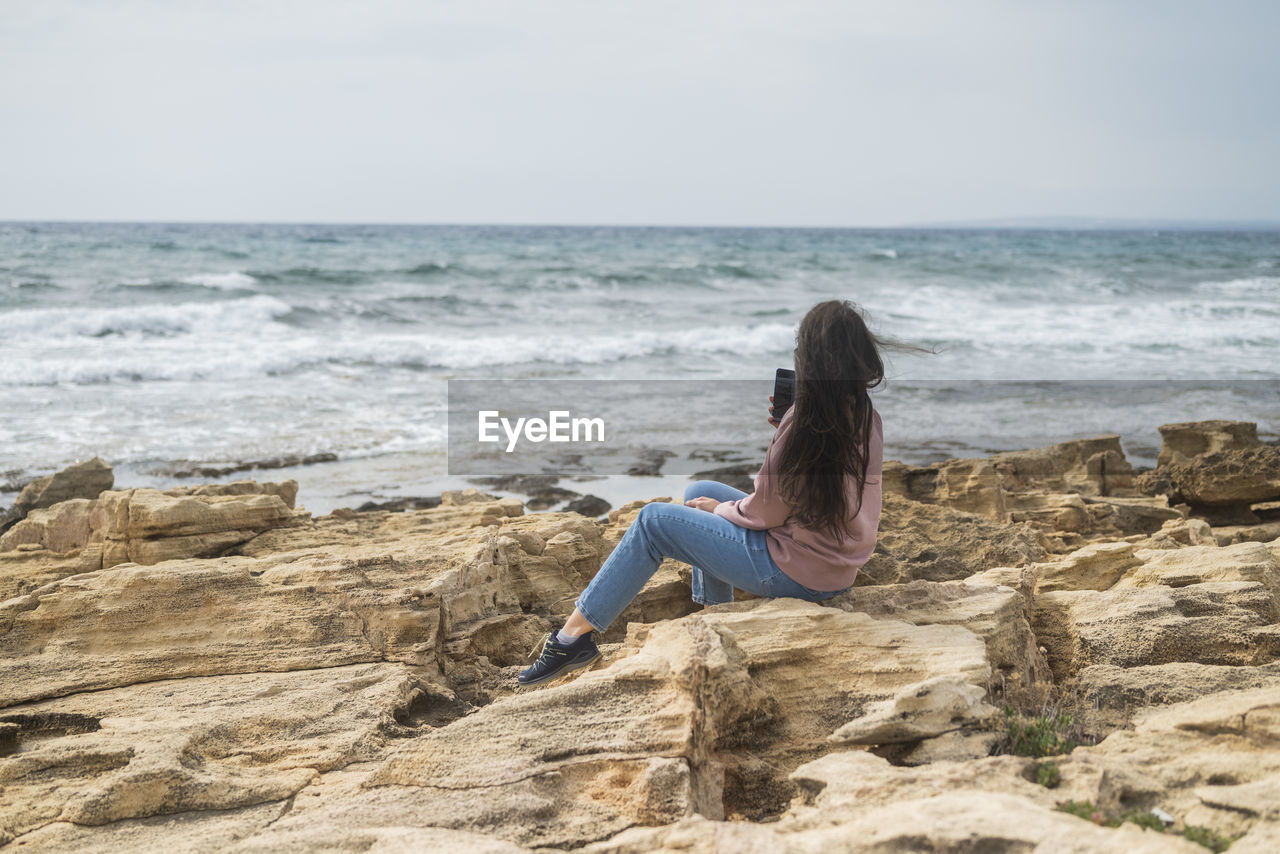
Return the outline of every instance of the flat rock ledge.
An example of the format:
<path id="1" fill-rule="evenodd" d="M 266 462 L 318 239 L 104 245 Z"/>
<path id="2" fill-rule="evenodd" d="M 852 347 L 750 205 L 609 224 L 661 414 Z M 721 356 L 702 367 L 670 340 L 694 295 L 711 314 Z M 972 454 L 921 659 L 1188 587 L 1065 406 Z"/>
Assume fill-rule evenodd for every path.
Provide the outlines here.
<path id="1" fill-rule="evenodd" d="M 599 521 L 574 512 L 527 514 L 521 502 L 466 489 L 427 509 L 335 513 L 316 518 L 297 505 L 297 484 L 244 481 L 167 490 L 111 488 L 99 465 L 44 483 L 0 538 L 0 848 L 28 851 L 376 851 L 583 852 L 868 851 L 1205 852 L 1204 839 L 1246 854 L 1280 849 L 1280 532 L 1271 528 L 1279 493 L 1266 444 L 1243 422 L 1200 422 L 1162 427 L 1166 446 L 1155 471 L 1134 473 L 1114 436 L 921 468 L 889 464 L 879 547 L 852 590 L 823 603 L 752 598 L 703 610 L 690 601 L 689 567 L 667 561 L 605 638 L 597 666 L 537 690 L 515 691 L 514 677 L 542 633 L 558 625 L 646 502 L 632 502 Z M 1014 721 L 1037 721 L 1064 739 L 1029 752 L 1015 740 Z M 1243 464 L 1264 467 L 1232 486 Z"/>

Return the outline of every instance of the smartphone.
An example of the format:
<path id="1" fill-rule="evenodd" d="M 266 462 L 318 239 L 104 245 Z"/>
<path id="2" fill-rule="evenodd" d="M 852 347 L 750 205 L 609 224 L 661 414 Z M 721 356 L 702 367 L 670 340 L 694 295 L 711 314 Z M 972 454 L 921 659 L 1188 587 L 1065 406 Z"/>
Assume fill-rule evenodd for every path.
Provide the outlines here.
<path id="1" fill-rule="evenodd" d="M 772 409 L 772 417 L 780 421 L 794 402 L 795 380 L 795 370 L 780 368 L 776 370 Z"/>

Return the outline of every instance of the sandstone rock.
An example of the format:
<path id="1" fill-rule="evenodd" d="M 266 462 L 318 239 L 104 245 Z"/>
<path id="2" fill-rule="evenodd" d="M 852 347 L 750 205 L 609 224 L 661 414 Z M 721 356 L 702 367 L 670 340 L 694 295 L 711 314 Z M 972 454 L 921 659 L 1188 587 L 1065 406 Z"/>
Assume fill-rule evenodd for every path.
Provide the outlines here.
<path id="1" fill-rule="evenodd" d="M 963 581 L 933 582 L 917 581 L 906 584 L 858 587 L 827 601 L 826 605 L 869 615 L 878 619 L 899 619 L 918 625 L 951 625 L 964 627 L 983 639 L 998 687 L 1012 689 L 1026 689 L 1049 678 L 1048 668 L 1031 631 L 1023 597 L 1012 588 L 971 580 Z"/>
<path id="2" fill-rule="evenodd" d="M 1212 529 L 1212 535 L 1218 544 L 1223 546 L 1243 542 L 1269 542 L 1280 539 L 1280 518 L 1255 524 L 1222 526 Z"/>
<path id="3" fill-rule="evenodd" d="M 54 821 L 91 825 L 189 810 L 225 810 L 289 798 L 314 779 L 318 772 L 375 757 L 391 735 L 419 731 L 403 723 L 438 690 L 421 684 L 400 665 L 375 664 L 282 674 L 254 674 L 156 682 L 20 706 L 5 710 L 0 720 L 18 724 L 20 753 L 0 759 L 0 780 L 5 784 L 0 803 L 0 843 Z"/>
<path id="4" fill-rule="evenodd" d="M 327 518 L 323 523 L 273 531 L 282 550 L 243 557 L 170 561 L 151 567 L 126 565 L 61 579 L 0 606 L 0 635 L 10 655 L 0 661 L 0 697 L 12 702 L 87 688 L 111 687 L 141 680 L 262 670 L 273 671 L 393 659 L 438 668 L 444 651 L 444 635 L 469 623 L 522 612 L 513 590 L 535 586 L 519 575 L 523 564 L 494 566 L 487 540 L 507 509 L 501 501 L 414 513 L 372 514 L 353 522 Z M 575 513 L 538 517 L 552 538 L 565 523 L 599 527 Z M 486 651 L 528 643 L 516 624 L 514 636 L 484 639 Z M 65 563 L 51 566 L 41 574 L 67 574 Z M 456 531 L 447 522 L 469 520 Z M 0 553 L 0 567 L 10 553 Z"/>
<path id="5" fill-rule="evenodd" d="M 610 836 L 631 825 L 667 824 L 686 815 L 759 815 L 762 809 L 782 811 L 794 790 L 784 780 L 762 781 L 761 770 L 773 765 L 785 775 L 805 740 L 823 749 L 833 720 L 843 723 L 857 706 L 893 695 L 909 680 L 958 673 L 980 680 L 987 671 L 981 640 L 961 628 L 877 620 L 794 600 L 758 600 L 718 607 L 674 621 L 633 627 L 625 649 L 613 660 L 570 681 L 500 699 L 451 724 L 404 743 L 369 775 L 329 796 L 316 798 L 273 824 L 265 837 L 320 827 L 341 828 L 341 833 L 387 826 L 426 825 L 475 832 L 533 847 L 573 847 Z"/>
<path id="6" fill-rule="evenodd" d="M 411 560 L 415 552 L 430 543 L 447 542 L 461 539 L 473 541 L 478 530 L 499 525 L 505 520 L 523 515 L 523 505 L 516 499 L 496 499 L 489 501 L 474 501 L 461 504 L 442 504 L 430 509 L 415 511 L 334 512 L 298 526 L 270 529 L 233 548 L 229 553 L 258 557 L 318 550 L 350 552 L 361 552 L 372 543 L 382 553 L 404 560 Z"/>
<path id="7" fill-rule="evenodd" d="M 1025 524 L 1013 525 L 996 523 L 981 517 L 937 505 L 924 504 L 886 493 L 874 554 L 859 571 L 855 585 L 895 584 L 913 580 L 942 581 L 963 579 L 989 567 L 1025 565 L 1046 557 L 1042 536 Z"/>
<path id="8" fill-rule="evenodd" d="M 1114 539 L 1138 533 L 1148 534 L 1157 532 L 1166 521 L 1183 519 L 1182 512 L 1168 506 L 1168 500 L 1162 496 L 1151 498 L 1138 497 L 1092 496 L 1075 493 L 1010 493 L 1007 502 L 1010 521 L 1029 522 L 1045 530 L 1077 534 L 1090 539 L 1105 537 Z"/>
<path id="9" fill-rule="evenodd" d="M 58 553 L 42 548 L 25 551 L 32 546 L 24 545 L 10 551 L 0 551 L 0 603 L 32 591 L 49 583 L 81 572 L 81 559 L 78 552 Z"/>
<path id="10" fill-rule="evenodd" d="M 445 506 L 459 506 L 476 503 L 489 503 L 499 500 L 495 496 L 472 487 L 457 491 L 446 491 L 441 493 L 441 503 Z"/>
<path id="11" fill-rule="evenodd" d="M 747 673 L 745 657 L 730 635 L 698 615 L 652 627 L 640 649 L 602 670 L 589 672 L 568 683 L 505 698 L 445 728 L 404 743 L 364 782 L 364 791 L 342 807 L 342 818 L 363 826 L 364 807 L 393 801 L 405 805 L 413 823 L 464 830 L 486 829 L 497 837 L 531 846 L 573 847 L 637 824 L 665 824 L 695 812 L 722 818 L 723 763 L 718 755 L 721 739 L 749 740 L 773 702 Z M 548 809 L 573 820 L 547 822 Z M 317 821 L 316 816 L 299 816 L 297 823 Z M 286 817 L 283 828 L 296 824 Z"/>
<path id="12" fill-rule="evenodd" d="M 1254 542 L 1244 542 L 1235 545 L 1220 547 L 1213 545 L 1191 546 L 1173 551 L 1161 550 L 1137 550 L 1134 555 L 1141 563 L 1126 570 L 1115 586 L 1119 588 L 1156 586 L 1161 585 L 1178 588 L 1205 582 L 1220 581 L 1258 582 L 1269 591 L 1280 608 L 1280 561 L 1265 544 Z"/>
<path id="13" fill-rule="evenodd" d="M 957 765 L 906 767 L 891 764 L 888 760 L 869 752 L 851 750 L 829 753 L 796 769 L 789 777 L 797 785 L 798 795 L 784 821 L 801 826 L 820 819 L 823 813 L 844 817 L 864 811 L 947 791 L 964 791 L 1008 794 L 1025 798 L 1044 806 L 1052 806 L 1059 793 L 1051 793 L 1028 779 L 1032 761 L 1021 757 L 997 756 Z"/>
<path id="14" fill-rule="evenodd" d="M 1280 823 L 1274 822 L 1260 822 L 1255 825 L 1242 836 L 1233 842 L 1230 849 L 1235 854 L 1271 854 L 1280 849 Z"/>
<path id="15" fill-rule="evenodd" d="M 21 544 L 36 543 L 54 552 L 63 553 L 82 548 L 87 544 L 90 534 L 90 519 L 94 500 L 81 498 L 59 502 L 47 508 L 34 510 L 0 537 L 0 552 L 14 550 Z"/>
<path id="16" fill-rule="evenodd" d="M 870 704 L 895 697 L 904 687 L 939 676 L 951 676 L 976 685 L 987 685 L 993 676 L 983 640 L 972 631 L 957 625 L 915 625 L 898 619 L 882 619 L 790 599 L 765 600 L 716 606 L 685 619 L 703 619 L 728 632 L 749 663 L 752 677 L 777 704 L 775 742 L 787 755 L 798 756 L 827 751 L 827 737 L 837 728 L 867 711 Z M 647 627 L 636 627 L 628 642 L 646 637 Z"/>
<path id="17" fill-rule="evenodd" d="M 999 475 L 1002 488 L 1007 492 L 1023 492 L 1033 490 L 1049 492 L 1073 492 L 1096 496 L 1104 496 L 1132 494 L 1133 469 L 1125 458 L 1118 434 L 1070 441 L 1029 450 L 1004 452 L 991 455 L 989 459 Z"/>
<path id="18" fill-rule="evenodd" d="M 1248 783 L 1222 785 L 1211 785 L 1199 787 L 1193 790 L 1196 797 L 1207 807 L 1244 814 L 1262 819 L 1273 821 L 1280 818 L 1280 773 Z"/>
<path id="19" fill-rule="evenodd" d="M 1137 533 L 1152 534 L 1164 528 L 1168 528 L 1184 521 L 1186 517 L 1183 510 L 1171 507 L 1164 496 L 1152 497 L 1130 496 L 1083 496 L 1086 508 L 1090 515 L 1093 535 L 1121 537 Z"/>
<path id="20" fill-rule="evenodd" d="M 257 536 L 239 548 L 253 556 L 165 561 L 152 570 L 129 564 L 77 576 L 73 565 L 43 557 L 0 552 L 0 567 L 10 562 L 32 573 L 16 591 L 26 595 L 0 606 L 0 633 L 15 655 L 0 664 L 0 698 L 12 678 L 15 700 L 163 677 L 296 668 L 388 659 L 445 669 L 468 698 L 485 703 L 500 669 L 518 662 L 550 620 L 562 618 L 603 560 L 602 525 L 573 513 L 519 517 L 519 502 L 471 501 L 420 512 L 359 514 L 355 519 L 329 518 Z M 654 579 L 623 618 L 662 619 L 692 611 L 687 584 L 673 574 Z M 18 678 L 28 667 L 41 673 L 37 680 Z M 32 589 L 45 578 L 54 581 L 44 589 Z M 619 621 L 618 638 L 627 628 Z"/>
<path id="21" fill-rule="evenodd" d="M 60 502 L 76 498 L 93 499 L 105 490 L 110 490 L 114 482 L 114 476 L 110 467 L 101 458 L 95 457 L 88 461 L 76 463 L 54 474 L 33 480 L 24 487 L 12 507 L 0 517 L 0 534 L 34 510 L 50 507 Z"/>
<path id="22" fill-rule="evenodd" d="M 272 672 L 393 659 L 435 666 L 440 593 L 435 591 L 414 596 L 395 588 L 379 590 L 371 583 L 374 567 L 361 572 L 339 560 L 302 566 L 291 563 L 269 568 L 247 558 L 224 558 L 219 560 L 170 562 L 154 567 L 127 565 L 69 577 L 0 604 L 0 637 L 7 654 L 0 662 L 0 696 L 6 704 L 161 679 L 252 672 Z"/>
<path id="23" fill-rule="evenodd" d="M 429 827 L 384 827 L 364 829 L 333 827 L 314 828 L 296 827 L 286 831 L 272 829 L 243 841 L 230 850 L 242 854 L 253 852 L 276 854 L 280 852 L 348 851 L 372 854 L 411 854 L 415 852 L 449 851 L 470 854 L 520 854 L 530 849 L 477 833 Z"/>
<path id="24" fill-rule="evenodd" d="M 1162 425 L 1158 428 L 1162 438 L 1162 446 L 1157 461 L 1157 467 L 1162 467 L 1175 463 L 1185 463 L 1208 454 L 1253 447 L 1261 444 L 1258 438 L 1256 423 L 1224 420 L 1203 421 L 1175 423 Z"/>
<path id="25" fill-rule="evenodd" d="M 1060 764 L 1066 774 L 1081 766 L 1100 769 L 1096 790 L 1087 798 L 1110 812 L 1157 806 L 1175 816 L 1180 823 L 1208 827 L 1226 837 L 1246 831 L 1273 814 L 1260 799 L 1273 791 L 1280 768 L 1280 752 L 1273 747 L 1280 736 L 1280 685 L 1262 688 L 1219 692 L 1196 700 L 1146 712 L 1136 717 L 1134 730 L 1119 730 L 1094 747 L 1079 748 Z"/>
<path id="26" fill-rule="evenodd" d="M 1058 591 L 1040 594 L 1035 599 L 1032 627 L 1041 643 L 1048 649 L 1049 664 L 1057 681 L 1065 680 L 1087 666 L 1107 663 L 1123 667 L 1180 662 L 1242 666 L 1266 664 L 1280 656 L 1280 626 L 1276 625 L 1276 604 L 1269 590 L 1257 582 L 1208 582 L 1174 589 L 1169 587 L 1121 588 L 1104 591 Z"/>
<path id="27" fill-rule="evenodd" d="M 180 487 L 164 490 L 164 495 L 175 496 L 215 496 L 263 494 L 279 496 L 289 509 L 295 509 L 298 484 L 294 479 L 278 482 L 259 482 L 251 480 L 240 480 L 221 484 L 203 484 L 194 486 Z"/>
<path id="28" fill-rule="evenodd" d="M 602 563 L 604 547 L 600 526 L 578 514 L 558 514 L 551 524 L 541 517 L 526 517 L 502 525 L 494 542 L 494 561 L 504 563 L 517 581 L 514 594 L 524 609 L 538 609 L 558 614 L 568 614 L 572 609 L 572 603 Z"/>
<path id="29" fill-rule="evenodd" d="M 947 506 L 953 509 L 975 514 L 999 522 L 1007 521 L 1004 494 L 995 466 L 988 459 L 953 459 L 920 467 L 910 466 L 897 461 L 886 461 L 883 468 L 883 493 L 892 493 L 917 502 Z"/>
<path id="30" fill-rule="evenodd" d="M 1035 593 L 1039 594 L 1067 590 L 1105 590 L 1113 586 L 1128 571 L 1141 565 L 1141 561 L 1136 555 L 1136 545 L 1125 542 L 1105 542 L 1085 546 L 1053 561 L 1032 565 L 1036 580 Z"/>
<path id="31" fill-rule="evenodd" d="M 1189 841 L 1138 829 L 1132 823 L 1114 829 L 1104 828 L 1017 796 L 995 793 L 965 791 L 925 796 L 860 811 L 846 820 L 813 820 L 803 828 L 791 823 L 765 824 L 724 824 L 694 816 L 661 828 L 633 828 L 605 842 L 581 848 L 584 854 L 643 854 L 660 850 L 677 850 L 694 854 L 716 854 L 727 851 L 765 851 L 792 854 L 827 852 L 1005 851 L 1063 852 L 1067 854 L 1171 854 L 1203 854 L 1205 849 Z"/>
<path id="32" fill-rule="evenodd" d="M 1187 518 L 1179 520 L 1168 520 L 1155 532 L 1148 537 L 1132 540 L 1138 548 L 1174 549 L 1189 545 L 1225 545 L 1206 521 L 1194 518 Z"/>
<path id="33" fill-rule="evenodd" d="M 979 759 L 989 756 L 1000 742 L 1001 736 L 992 732 L 979 731 L 975 732 L 952 731 L 921 741 L 910 750 L 902 755 L 898 761 L 904 766 L 923 765 L 942 762 L 961 762 Z"/>
<path id="34" fill-rule="evenodd" d="M 225 494 L 171 495 L 151 488 L 104 492 L 95 503 L 90 519 L 91 533 L 85 551 L 84 568 L 91 569 L 96 565 L 105 568 L 128 562 L 150 565 L 177 558 L 216 556 L 270 528 L 300 524 L 310 516 L 304 511 L 293 511 L 276 491 L 249 492 L 235 491 Z"/>
<path id="35" fill-rule="evenodd" d="M 1083 668 L 1074 681 L 1073 687 L 1086 707 L 1094 709 L 1101 722 L 1112 730 L 1128 725 L 1135 714 L 1149 708 L 1191 701 L 1220 691 L 1275 686 L 1280 686 L 1280 662 L 1255 667 L 1202 664 L 1180 662 L 1123 668 L 1112 665 L 1096 665 Z"/>
<path id="36" fill-rule="evenodd" d="M 1280 768 L 1274 749 L 1280 640 L 1274 589 L 1280 540 L 1219 548 L 1203 520 L 1163 519 L 1162 500 L 1133 499 L 1108 475 L 1107 495 L 1077 494 L 1087 529 L 1052 532 L 888 495 L 879 560 L 882 579 L 909 583 L 859 587 L 823 604 L 757 599 L 691 612 L 686 569 L 666 563 L 608 638 L 604 661 L 567 681 L 516 694 L 513 677 L 529 644 L 566 613 L 644 502 L 618 509 L 606 525 L 570 512 L 524 517 L 522 504 L 470 491 L 431 510 L 333 514 L 255 533 L 220 556 L 75 572 L 76 551 L 51 552 L 43 535 L 0 555 L 0 582 L 19 593 L 0 607 L 0 834 L 29 850 L 394 850 L 444 846 L 469 850 L 887 850 L 1203 851 L 1174 835 L 1100 827 L 1053 809 L 1065 800 L 1093 801 L 1110 813 L 1159 807 L 1182 823 L 1205 825 L 1262 851 L 1280 817 L 1272 810 Z M 1041 643 L 1061 685 L 1113 725 L 1135 728 L 1059 758 L 1060 786 L 1039 787 L 1032 759 L 988 755 L 998 735 L 985 694 L 1045 682 Z M 107 521 L 147 542 L 189 523 L 168 502 L 290 502 L 289 496 L 226 483 L 224 491 L 168 490 Z M 1073 478 L 1098 479 L 1107 450 L 1040 455 L 1006 475 L 1005 497 L 1066 496 Z M 1044 547 L 1113 530 L 1133 533 L 1050 559 Z M 882 756 L 828 740 L 836 729 Z M 918 573 L 966 580 L 909 580 Z"/>
<path id="37" fill-rule="evenodd" d="M 1171 503 L 1186 502 L 1194 514 L 1205 517 L 1215 524 L 1257 524 L 1260 520 L 1250 509 L 1251 504 L 1280 499 L 1280 446 L 1259 445 L 1215 452 L 1181 462 L 1173 462 L 1140 476 L 1136 485 L 1146 493 L 1166 495 Z"/>
<path id="38" fill-rule="evenodd" d="M 92 826 L 63 822 L 52 822 L 21 836 L 15 845 L 25 852 L 61 854 L 72 850 L 80 854 L 116 854 L 122 852 L 171 850 L 201 854 L 216 854 L 230 849 L 236 842 L 268 827 L 287 811 L 290 800 L 267 802 L 250 806 L 218 811 L 193 810 L 179 813 L 170 813 L 137 819 L 123 819 L 106 825 Z"/>
<path id="39" fill-rule="evenodd" d="M 986 689 L 966 682 L 955 676 L 943 675 L 905 686 L 891 699 L 870 705 L 864 714 L 837 729 L 829 739 L 836 744 L 881 745 L 918 741 L 965 728 L 975 728 L 996 714 L 997 710 L 985 702 Z"/>

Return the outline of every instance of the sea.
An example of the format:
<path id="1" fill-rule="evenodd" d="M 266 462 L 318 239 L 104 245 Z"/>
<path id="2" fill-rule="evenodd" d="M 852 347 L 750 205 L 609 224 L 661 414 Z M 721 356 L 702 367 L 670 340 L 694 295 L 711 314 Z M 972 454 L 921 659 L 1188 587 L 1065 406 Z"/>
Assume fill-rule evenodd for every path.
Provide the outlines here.
<path id="1" fill-rule="evenodd" d="M 1254 420 L 1264 440 L 1280 434 L 1280 231 L 690 228 L 0 222 L 0 506 L 8 505 L 27 480 L 98 455 L 114 466 L 117 488 L 292 477 L 300 482 L 299 501 L 314 513 L 466 487 L 475 481 L 449 454 L 449 380 L 577 380 L 607 383 L 668 426 L 654 448 L 675 435 L 757 457 L 768 441 L 767 396 L 776 367 L 791 367 L 797 322 L 818 300 L 846 299 L 861 307 L 874 333 L 930 351 L 887 352 L 887 381 L 872 394 L 884 424 L 886 458 L 918 464 L 1115 433 L 1134 466 L 1154 466 L 1163 423 L 1208 419 Z M 611 473 L 561 484 L 612 502 L 677 493 L 690 475 Z M 712 395 L 692 395 L 675 403 L 648 392 L 650 380 L 759 383 L 761 405 L 727 406 Z"/>

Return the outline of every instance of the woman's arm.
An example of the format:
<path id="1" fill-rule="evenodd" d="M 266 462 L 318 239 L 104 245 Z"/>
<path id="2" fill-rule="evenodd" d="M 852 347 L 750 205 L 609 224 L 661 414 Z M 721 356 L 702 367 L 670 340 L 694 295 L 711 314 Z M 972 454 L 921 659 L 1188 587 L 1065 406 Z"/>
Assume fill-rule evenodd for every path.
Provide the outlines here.
<path id="1" fill-rule="evenodd" d="M 777 459 L 780 454 L 791 424 L 793 409 L 789 409 L 783 418 L 768 448 L 763 466 L 754 481 L 754 493 L 736 501 L 719 503 L 712 511 L 742 527 L 755 530 L 765 530 L 782 525 L 791 514 L 791 507 L 778 492 Z"/>

